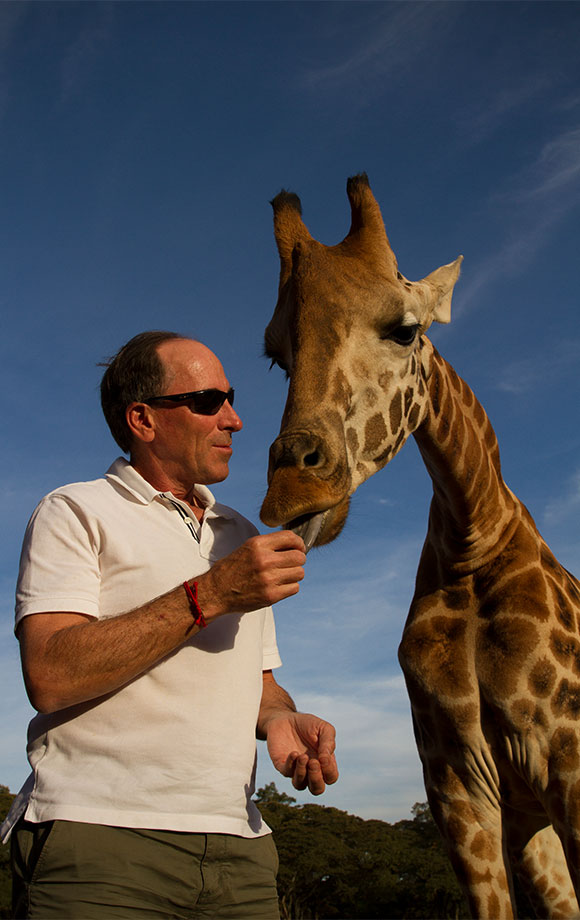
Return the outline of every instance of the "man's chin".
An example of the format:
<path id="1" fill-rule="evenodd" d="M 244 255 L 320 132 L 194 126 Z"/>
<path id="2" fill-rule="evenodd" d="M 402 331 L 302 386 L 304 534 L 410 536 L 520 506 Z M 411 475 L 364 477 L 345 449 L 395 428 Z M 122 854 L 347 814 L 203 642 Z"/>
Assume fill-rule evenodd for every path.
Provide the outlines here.
<path id="1" fill-rule="evenodd" d="M 201 484 L 210 486 L 224 481 L 229 475 L 229 468 L 226 464 L 225 468 L 223 465 L 211 470 L 206 474 L 202 480 L 197 480 L 198 484 Z"/>

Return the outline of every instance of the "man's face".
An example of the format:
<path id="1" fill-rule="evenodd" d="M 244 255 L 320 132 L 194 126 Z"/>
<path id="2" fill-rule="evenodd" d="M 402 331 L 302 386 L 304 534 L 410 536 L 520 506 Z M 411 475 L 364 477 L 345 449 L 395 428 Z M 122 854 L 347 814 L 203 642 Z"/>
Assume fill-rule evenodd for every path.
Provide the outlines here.
<path id="1" fill-rule="evenodd" d="M 150 408 L 154 416 L 155 436 L 150 446 L 159 464 L 169 477 L 184 484 L 209 484 L 223 481 L 229 474 L 229 461 L 232 454 L 232 432 L 242 429 L 242 421 L 227 400 L 215 415 L 194 414 L 186 404 L 155 403 Z M 166 382 L 162 395 L 169 395 L 213 388 L 228 392 L 230 385 L 219 359 L 202 343 L 184 339 L 167 340 L 159 346 L 158 353 L 166 371 Z"/>

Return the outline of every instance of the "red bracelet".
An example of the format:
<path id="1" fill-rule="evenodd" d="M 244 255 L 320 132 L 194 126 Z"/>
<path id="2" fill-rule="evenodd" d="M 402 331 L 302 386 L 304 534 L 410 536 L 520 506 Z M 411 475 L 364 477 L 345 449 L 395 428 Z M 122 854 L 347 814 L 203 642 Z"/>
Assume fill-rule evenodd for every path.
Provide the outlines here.
<path id="1" fill-rule="evenodd" d="M 200 629 L 208 626 L 200 606 L 197 597 L 197 582 L 193 581 L 193 589 L 187 581 L 183 585 L 187 594 L 193 615 L 195 625 L 197 625 Z"/>

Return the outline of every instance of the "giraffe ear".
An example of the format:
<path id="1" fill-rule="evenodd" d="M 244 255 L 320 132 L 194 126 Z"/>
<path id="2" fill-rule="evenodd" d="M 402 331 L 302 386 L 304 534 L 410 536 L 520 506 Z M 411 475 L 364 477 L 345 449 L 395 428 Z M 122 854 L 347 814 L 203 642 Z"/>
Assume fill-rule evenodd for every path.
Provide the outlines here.
<path id="1" fill-rule="evenodd" d="M 274 234 L 281 262 L 280 287 L 288 279 L 292 270 L 292 255 L 297 243 L 313 239 L 302 220 L 302 209 L 300 199 L 293 193 L 283 190 L 271 201 L 274 214 Z"/>
<path id="2" fill-rule="evenodd" d="M 464 256 L 459 256 L 456 260 L 437 269 L 424 278 L 422 283 L 428 286 L 430 293 L 430 299 L 432 303 L 432 320 L 442 323 L 449 323 L 451 318 L 451 302 L 454 286 L 460 274 L 460 267 Z"/>

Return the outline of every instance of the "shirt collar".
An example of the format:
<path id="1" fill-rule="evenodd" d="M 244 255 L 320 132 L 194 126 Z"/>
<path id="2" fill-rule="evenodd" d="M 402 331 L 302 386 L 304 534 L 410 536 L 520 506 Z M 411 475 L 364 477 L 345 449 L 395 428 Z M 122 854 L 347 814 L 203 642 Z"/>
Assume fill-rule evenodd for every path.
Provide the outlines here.
<path id="1" fill-rule="evenodd" d="M 131 464 L 123 457 L 118 457 L 107 471 L 104 477 L 110 482 L 119 486 L 143 504 L 150 504 L 153 500 L 172 494 L 167 492 L 163 493 L 158 490 L 143 478 Z M 206 512 L 213 516 L 220 516 L 228 518 L 235 518 L 235 512 L 227 506 L 217 502 L 211 490 L 204 485 L 195 484 L 195 492 L 201 501 Z"/>

